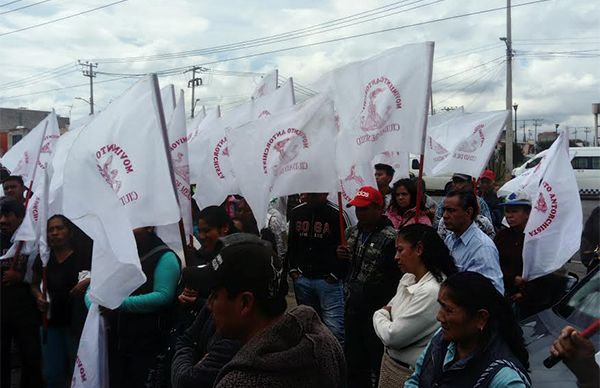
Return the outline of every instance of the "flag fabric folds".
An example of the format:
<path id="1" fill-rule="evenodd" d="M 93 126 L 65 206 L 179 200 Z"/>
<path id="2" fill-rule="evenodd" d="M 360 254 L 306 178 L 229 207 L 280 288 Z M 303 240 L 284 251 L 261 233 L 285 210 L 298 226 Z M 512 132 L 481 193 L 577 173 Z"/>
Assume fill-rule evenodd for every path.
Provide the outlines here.
<path id="1" fill-rule="evenodd" d="M 255 120 L 236 128 L 230 129 L 227 134 L 231 155 L 232 164 L 243 195 L 252 209 L 259 227 L 265 226 L 268 203 L 270 199 L 301 192 L 334 192 L 337 188 L 337 174 L 333 167 L 335 150 L 335 121 L 332 102 L 326 96 L 316 96 L 301 104 L 268 116 L 262 120 Z"/>
<path id="2" fill-rule="evenodd" d="M 169 166 L 162 138 L 159 111 L 162 107 L 159 103 L 158 91 L 154 88 L 153 78 L 149 77 L 139 81 L 79 132 L 70 149 L 63 173 L 63 213 L 94 240 L 90 297 L 96 303 L 111 308 L 119 307 L 122 300 L 145 281 L 140 265 L 132 228 L 172 224 L 178 222 L 180 213 L 171 183 Z"/>
<path id="3" fill-rule="evenodd" d="M 330 95 L 334 102 L 340 128 L 337 144 L 338 153 L 342 153 L 358 161 L 369 162 L 378 154 L 387 151 L 406 151 L 420 154 L 427 121 L 434 43 L 430 42 L 407 45 L 391 49 L 371 58 L 344 66 L 321 78 L 316 88 Z"/>
<path id="4" fill-rule="evenodd" d="M 227 134 L 228 129 L 233 128 L 254 120 L 265 119 L 277 112 L 293 105 L 293 84 L 290 80 L 274 92 L 241 105 L 227 112 L 219 119 L 215 118 L 211 119 L 207 118 L 201 122 L 198 129 L 190 142 L 190 165 L 192 173 L 191 182 L 196 184 L 196 190 L 194 198 L 201 209 L 208 206 L 221 204 L 229 194 L 240 194 L 240 189 L 230 161 L 231 157 Z"/>
<path id="5" fill-rule="evenodd" d="M 531 280 L 553 272 L 563 266 L 580 248 L 583 219 L 581 202 L 574 171 L 570 162 L 568 132 L 562 132 L 558 138 L 551 147 L 546 158 L 545 168 L 539 168 L 536 175 L 541 179 L 536 180 L 536 190 L 532 199 L 532 207 L 528 222 L 525 228 L 525 238 L 523 252 L 523 279 Z"/>
<path id="6" fill-rule="evenodd" d="M 425 147 L 424 170 L 426 174 L 431 176 L 448 175 L 455 173 L 463 173 L 478 178 L 487 164 L 490 156 L 494 150 L 510 112 L 502 110 L 489 112 L 469 113 L 454 112 L 434 115 L 429 118 Z"/>

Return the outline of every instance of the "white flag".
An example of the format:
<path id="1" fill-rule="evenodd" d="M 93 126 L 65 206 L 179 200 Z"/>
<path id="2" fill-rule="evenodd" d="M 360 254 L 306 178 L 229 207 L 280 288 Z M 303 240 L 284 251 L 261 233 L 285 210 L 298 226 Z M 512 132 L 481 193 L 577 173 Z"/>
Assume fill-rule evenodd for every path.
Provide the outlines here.
<path id="1" fill-rule="evenodd" d="M 174 85 L 170 84 L 160 89 L 162 106 L 166 121 L 170 118 L 174 111 L 177 103 Z"/>
<path id="2" fill-rule="evenodd" d="M 190 175 L 188 157 L 188 153 L 186 127 L 186 122 L 183 91 L 181 91 L 179 99 L 171 116 L 168 122 L 168 127 L 169 147 L 179 204 L 181 217 L 182 218 L 186 240 L 193 234 L 193 230 L 191 210 L 191 202 Z M 157 235 L 183 259 L 183 251 L 182 240 L 179 228 L 179 223 L 170 225 L 157 227 Z"/>
<path id="3" fill-rule="evenodd" d="M 580 248 L 583 219 L 581 202 L 574 171 L 570 162 L 568 147 L 568 133 L 563 131 L 548 152 L 547 163 L 536 192 L 532 200 L 532 207 L 528 222 L 525 229 L 525 238 L 523 252 L 523 279 L 531 280 L 553 272 L 563 266 Z"/>
<path id="4" fill-rule="evenodd" d="M 490 156 L 493 152 L 507 120 L 510 111 L 502 111 L 456 114 L 441 114 L 431 116 L 428 125 L 425 149 L 424 172 L 431 176 L 450 175 L 454 173 L 463 173 L 478 178 L 487 164 Z"/>
<path id="5" fill-rule="evenodd" d="M 56 116 L 53 110 L 47 117 L 5 155 L 7 168 L 14 168 L 13 175 L 21 175 L 28 187 L 32 178 L 33 180 L 31 197 L 28 202 L 25 216 L 23 221 L 13 236 L 14 241 L 23 241 L 20 254 L 28 254 L 34 259 L 39 248 L 42 247 L 42 262 L 46 264 L 49 257 L 46 241 L 46 225 L 48 217 L 48 184 L 47 169 L 53 157 L 56 144 L 60 135 Z M 16 254 L 17 244 L 13 244 L 9 250 L 1 259 L 12 257 Z M 18 162 L 14 165 L 19 153 L 22 155 Z"/>
<path id="6" fill-rule="evenodd" d="M 12 175 L 20 175 L 23 179 L 24 183 L 28 187 L 33 177 L 36 164 L 40 169 L 44 170 L 52 157 L 54 146 L 60 135 L 56 113 L 53 111 L 22 139 L 4 154 L 2 158 L 2 164 L 10 171 Z M 43 187 L 43 183 L 40 178 L 40 182 L 34 182 L 32 189 L 35 193 L 37 187 Z M 43 176 L 42 172 L 39 176 Z"/>
<path id="7" fill-rule="evenodd" d="M 259 98 L 267 95 L 273 92 L 277 89 L 278 85 L 278 70 L 276 69 L 271 72 L 265 75 L 260 81 L 252 94 L 252 98 Z"/>
<path id="8" fill-rule="evenodd" d="M 71 146 L 63 174 L 63 213 L 93 239 L 92 279 L 90 289 L 90 296 L 93 301 L 110 308 L 117 308 L 125 298 L 145 281 L 140 265 L 132 228 L 172 224 L 178 222 L 180 214 L 171 181 L 165 145 L 162 137 L 157 93 L 151 76 L 138 82 L 81 130 Z"/>
<path id="9" fill-rule="evenodd" d="M 106 326 L 104 319 L 101 315 L 97 304 L 92 304 L 89 309 L 81 337 L 75 363 L 71 385 L 71 388 L 109 388 L 108 352 L 106 336 Z"/>
<path id="10" fill-rule="evenodd" d="M 323 77 L 318 89 L 325 91 L 331 95 L 339 118 L 338 153 L 343 153 L 358 161 L 369 162 L 378 154 L 390 150 L 420 153 L 427 120 L 434 42 L 425 42 L 391 49 L 369 59 L 344 66 Z"/>
<path id="11" fill-rule="evenodd" d="M 293 105 L 293 83 L 291 81 L 285 83 L 281 88 L 263 97 L 254 99 L 227 112 L 220 119 L 212 120 L 205 119 L 201 124 L 198 132 L 198 138 L 194 140 L 194 149 L 190 151 L 190 161 L 192 168 L 192 175 L 191 182 L 196 184 L 196 190 L 194 197 L 199 207 L 202 208 L 213 205 L 220 205 L 230 194 L 240 194 L 240 189 L 230 161 L 230 152 L 226 133 L 230 128 L 234 128 L 253 120 L 268 118 L 274 113 Z"/>
<path id="12" fill-rule="evenodd" d="M 243 195 L 252 209 L 259 227 L 265 226 L 269 199 L 301 192 L 334 192 L 337 188 L 337 174 L 333 167 L 335 151 L 335 121 L 332 102 L 324 96 L 317 96 L 286 110 L 270 115 L 262 120 L 255 120 L 239 127 L 229 130 L 228 135 L 231 161 Z"/>

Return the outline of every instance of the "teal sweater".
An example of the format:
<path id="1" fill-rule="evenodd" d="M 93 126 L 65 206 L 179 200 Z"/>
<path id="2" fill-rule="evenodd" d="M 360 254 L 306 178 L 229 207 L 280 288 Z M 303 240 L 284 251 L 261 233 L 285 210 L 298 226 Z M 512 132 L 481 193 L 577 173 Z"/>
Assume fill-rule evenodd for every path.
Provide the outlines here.
<path id="1" fill-rule="evenodd" d="M 127 297 L 119 307 L 120 311 L 135 313 L 150 313 L 159 311 L 164 307 L 172 303 L 175 297 L 176 287 L 179 280 L 180 272 L 179 262 L 177 257 L 173 252 L 169 251 L 162 255 L 159 260 L 155 269 L 153 290 L 149 293 Z M 89 287 L 85 297 L 86 306 L 89 308 L 91 304 L 89 297 Z"/>

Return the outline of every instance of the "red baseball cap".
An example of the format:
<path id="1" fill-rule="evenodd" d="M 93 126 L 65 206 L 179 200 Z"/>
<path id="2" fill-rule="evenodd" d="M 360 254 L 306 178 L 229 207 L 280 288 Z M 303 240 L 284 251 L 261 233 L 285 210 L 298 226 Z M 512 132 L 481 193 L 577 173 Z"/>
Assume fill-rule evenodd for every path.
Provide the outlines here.
<path id="1" fill-rule="evenodd" d="M 484 170 L 480 177 L 480 179 L 485 178 L 494 181 L 496 180 L 496 176 L 494 172 L 492 170 L 488 169 L 487 169 L 485 170 Z"/>
<path id="2" fill-rule="evenodd" d="M 354 198 L 348 203 L 347 207 L 355 206 L 358 207 L 364 207 L 368 206 L 373 203 L 383 207 L 384 201 L 383 196 L 376 188 L 369 186 L 364 186 L 359 189 L 356 194 Z"/>

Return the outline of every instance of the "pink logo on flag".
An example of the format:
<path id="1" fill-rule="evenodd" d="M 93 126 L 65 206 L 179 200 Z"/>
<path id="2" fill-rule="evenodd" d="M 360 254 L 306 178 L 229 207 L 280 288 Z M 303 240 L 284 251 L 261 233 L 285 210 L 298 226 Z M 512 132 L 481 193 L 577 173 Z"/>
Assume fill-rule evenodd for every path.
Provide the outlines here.
<path id="1" fill-rule="evenodd" d="M 434 161 L 438 162 L 443 160 L 446 159 L 449 154 L 448 150 L 439 143 L 434 140 L 431 136 L 428 136 L 427 140 L 427 144 L 428 148 L 437 154 L 438 156 L 434 157 Z"/>
<path id="2" fill-rule="evenodd" d="M 474 129 L 473 133 L 468 138 L 464 140 L 458 145 L 457 150 L 468 153 L 474 153 L 477 149 L 481 148 L 485 140 L 485 135 L 483 132 L 484 125 L 479 123 Z"/>
<path id="3" fill-rule="evenodd" d="M 113 159 L 113 155 L 110 155 L 106 161 L 102 165 L 97 164 L 98 169 L 101 175 L 116 193 L 119 192 L 122 185 L 121 181 L 117 179 L 119 172 L 117 169 L 111 169 Z"/>
<path id="4" fill-rule="evenodd" d="M 536 204 L 535 209 L 539 211 L 544 213 L 547 212 L 548 207 L 544 197 L 542 193 L 539 193 L 539 195 Z"/>
<path id="5" fill-rule="evenodd" d="M 528 232 L 529 236 L 534 236 L 539 234 L 543 232 L 550 227 L 550 226 L 554 221 L 557 215 L 558 211 L 558 200 L 557 196 L 552 187 L 548 182 L 544 181 L 542 183 L 542 188 L 548 195 L 549 205 L 546 199 L 542 192 L 540 192 L 535 206 L 535 209 L 543 213 L 548 213 L 546 219 L 536 228 Z"/>
<path id="6" fill-rule="evenodd" d="M 258 117 L 259 119 L 262 118 L 270 116 L 272 114 L 267 110 L 263 110 L 259 115 Z"/>
<path id="7" fill-rule="evenodd" d="M 185 159 L 185 155 L 182 153 L 177 153 L 176 159 L 175 157 L 173 161 L 174 166 L 173 166 L 175 174 L 182 178 L 185 182 L 189 182 L 189 166 L 186 162 Z"/>
<path id="8" fill-rule="evenodd" d="M 257 89 L 256 93 L 256 97 L 261 97 L 265 95 L 265 89 L 266 85 L 264 84 Z"/>
<path id="9" fill-rule="evenodd" d="M 394 111 L 402 109 L 402 102 L 400 94 L 395 85 L 387 78 L 383 76 L 372 80 L 365 87 L 364 97 L 362 111 L 360 115 L 360 129 L 367 134 L 356 139 L 358 145 L 368 142 L 373 142 L 378 140 L 383 134 L 400 130 L 400 125 L 389 121 Z"/>
<path id="10" fill-rule="evenodd" d="M 340 185 L 342 190 L 342 195 L 346 201 L 351 201 L 354 195 L 349 195 L 348 192 L 353 193 L 361 187 L 365 186 L 365 182 L 364 178 L 356 173 L 356 165 L 352 165 L 349 175 L 340 181 Z M 350 190 L 346 189 L 349 188 Z"/>
<path id="11" fill-rule="evenodd" d="M 268 175 L 268 162 L 271 149 L 275 150 L 278 154 L 277 162 L 274 163 L 273 167 L 276 176 L 294 170 L 303 170 L 308 169 L 308 162 L 293 162 L 299 156 L 300 152 L 303 148 L 309 148 L 308 138 L 304 132 L 295 128 L 289 128 L 286 130 L 281 130 L 275 133 L 268 141 L 263 152 L 262 158 L 263 166 L 263 173 Z"/>
<path id="12" fill-rule="evenodd" d="M 30 157 L 28 151 L 25 151 L 22 157 L 17 164 L 17 165 L 13 171 L 10 172 L 14 175 L 21 175 L 24 179 L 27 175 L 27 167 L 30 163 Z"/>

